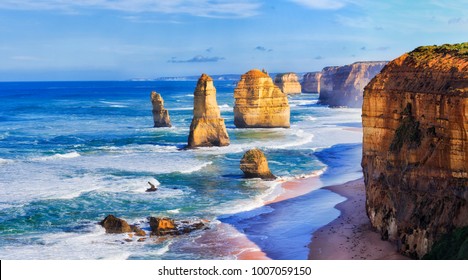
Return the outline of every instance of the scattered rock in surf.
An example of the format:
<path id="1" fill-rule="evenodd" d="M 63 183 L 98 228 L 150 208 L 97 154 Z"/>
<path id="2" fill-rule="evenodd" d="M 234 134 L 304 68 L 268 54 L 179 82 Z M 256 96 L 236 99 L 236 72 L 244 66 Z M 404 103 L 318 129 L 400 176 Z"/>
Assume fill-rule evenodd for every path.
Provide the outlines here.
<path id="1" fill-rule="evenodd" d="M 147 183 L 150 185 L 150 188 L 146 189 L 146 192 L 154 192 L 158 190 L 158 189 L 155 185 L 148 181 Z"/>
<path id="2" fill-rule="evenodd" d="M 112 215 L 108 215 L 105 219 L 100 222 L 100 225 L 104 227 L 106 231 L 106 233 L 123 233 L 132 232 L 132 230 L 129 224 L 124 220 L 116 217 Z"/>
<path id="3" fill-rule="evenodd" d="M 136 225 L 129 225 L 125 220 L 118 218 L 113 215 L 108 215 L 105 219 L 100 222 L 100 225 L 104 227 L 106 231 L 106 233 L 130 233 L 128 237 L 133 238 L 133 234 L 134 232 L 136 236 L 146 236 L 146 232 L 140 228 Z"/>
<path id="4" fill-rule="evenodd" d="M 177 231 L 176 226 L 173 220 L 168 218 L 160 218 L 150 217 L 149 220 L 150 225 L 152 232 L 151 230 L 151 235 L 163 236 L 164 235 L 177 235 Z"/>
<path id="5" fill-rule="evenodd" d="M 146 236 L 146 232 L 137 226 L 136 225 L 132 225 L 130 226 L 132 230 L 135 234 L 137 236 Z"/>
<path id="6" fill-rule="evenodd" d="M 246 152 L 240 162 L 240 168 L 244 173 L 245 178 L 260 178 L 266 180 L 273 180 L 277 177 L 273 175 L 269 169 L 267 160 L 264 154 L 261 150 L 255 148 Z"/>
<path id="7" fill-rule="evenodd" d="M 169 218 L 162 218 L 150 217 L 149 220 L 150 226 L 152 230 L 151 235 L 161 236 L 170 235 L 178 235 L 187 234 L 196 230 L 199 230 L 207 228 L 205 224 L 201 221 L 185 221 L 187 220 L 177 222 Z"/>
<path id="8" fill-rule="evenodd" d="M 147 239 L 146 238 L 142 238 L 144 237 L 140 238 L 136 241 L 139 242 L 143 242 Z"/>

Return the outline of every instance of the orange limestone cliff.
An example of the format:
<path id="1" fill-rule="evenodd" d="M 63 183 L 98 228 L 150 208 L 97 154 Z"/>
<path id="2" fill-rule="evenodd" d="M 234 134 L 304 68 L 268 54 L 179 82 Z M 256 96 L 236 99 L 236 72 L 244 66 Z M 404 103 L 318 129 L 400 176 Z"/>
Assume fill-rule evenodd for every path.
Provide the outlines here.
<path id="1" fill-rule="evenodd" d="M 193 117 L 190 128 L 190 132 L 188 140 L 188 148 L 207 146 L 225 146 L 229 145 L 229 137 L 226 130 L 224 120 L 220 115 L 220 110 L 217 104 L 216 97 L 216 88 L 214 87 L 212 78 L 205 74 L 202 74 L 198 81 L 194 94 L 194 102 Z"/>
<path id="2" fill-rule="evenodd" d="M 319 103 L 335 107 L 343 106 L 360 108 L 362 105 L 363 92 L 364 88 L 374 76 L 378 74 L 387 62 L 375 61 L 377 62 L 357 62 L 350 65 L 325 67 L 322 71 L 322 74 L 320 80 L 320 90 Z"/>
<path id="3" fill-rule="evenodd" d="M 284 73 L 282 74 L 277 74 L 275 77 L 274 81 L 275 85 L 279 87 L 283 93 L 288 94 L 300 94 L 302 90 L 301 88 L 301 84 L 299 83 L 297 75 L 294 73 Z"/>
<path id="4" fill-rule="evenodd" d="M 171 127 L 171 124 L 168 109 L 167 111 L 164 107 L 164 101 L 161 95 L 154 91 L 152 91 L 151 94 L 151 100 L 153 108 L 152 110 L 154 123 L 154 127 Z"/>
<path id="5" fill-rule="evenodd" d="M 290 108 L 288 102 L 287 95 L 282 92 L 273 82 L 271 78 L 265 72 L 255 69 L 243 74 L 234 91 L 235 104 L 234 109 L 234 124 L 240 128 L 268 128 L 279 127 L 290 128 Z"/>
<path id="6" fill-rule="evenodd" d="M 464 44 L 420 47 L 390 62 L 365 88 L 362 112 L 363 130 L 363 153 L 362 164 L 366 189 L 366 209 L 372 225 L 380 232 L 383 238 L 396 241 L 400 252 L 414 258 L 421 258 L 430 250 L 435 241 L 455 228 L 468 226 L 468 42 Z"/>

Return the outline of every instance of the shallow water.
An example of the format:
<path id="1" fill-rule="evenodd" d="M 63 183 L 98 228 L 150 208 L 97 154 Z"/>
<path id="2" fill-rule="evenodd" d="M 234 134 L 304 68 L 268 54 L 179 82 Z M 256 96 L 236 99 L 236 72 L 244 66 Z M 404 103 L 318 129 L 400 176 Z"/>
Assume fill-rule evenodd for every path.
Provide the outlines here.
<path id="1" fill-rule="evenodd" d="M 360 120 L 360 109 L 332 109 L 316 104 L 318 95 L 310 94 L 290 97 L 291 113 L 291 129 L 236 129 L 233 123 L 233 82 L 215 81 L 218 102 L 232 143 L 229 147 L 182 150 L 187 140 L 192 113 L 193 92 L 196 81 L 158 81 L 154 82 L 70 82 L 0 83 L 0 100 L 2 107 L 0 114 L 0 259 L 212 259 L 235 258 L 228 252 L 213 252 L 192 243 L 201 233 L 170 239 L 149 239 L 145 242 L 123 242 L 125 235 L 107 235 L 97 223 L 110 213 L 148 229 L 147 216 L 167 216 L 178 219 L 204 218 L 212 221 L 211 230 L 216 230 L 218 221 L 225 219 L 240 229 L 235 217 L 250 212 L 249 223 L 257 219 L 267 226 L 269 219 L 261 209 L 264 200 L 279 193 L 278 183 L 243 179 L 238 165 L 243 152 L 253 147 L 259 147 L 266 152 L 272 172 L 284 179 L 306 175 L 318 170 L 340 168 L 336 174 L 325 173 L 321 178 L 323 184 L 341 183 L 360 175 L 359 165 L 361 134 L 353 131 L 343 130 L 344 126 L 354 127 Z M 173 124 L 173 128 L 153 128 L 149 95 L 153 89 L 162 94 Z M 312 197 L 323 204 L 324 211 L 319 224 L 326 223 L 336 216 L 333 206 L 342 198 L 316 191 Z M 275 227 L 263 226 L 257 228 L 274 243 Z M 145 193 L 148 180 L 159 184 L 159 192 Z M 276 246 L 263 246 L 260 239 L 250 238 L 266 250 Z M 304 227 L 301 240 L 315 227 Z M 275 252 L 270 252 L 272 258 L 290 258 Z M 351 144 L 352 148 L 342 149 L 338 144 Z M 282 213 L 279 206 L 271 212 Z M 343 165 L 340 159 L 350 163 Z"/>

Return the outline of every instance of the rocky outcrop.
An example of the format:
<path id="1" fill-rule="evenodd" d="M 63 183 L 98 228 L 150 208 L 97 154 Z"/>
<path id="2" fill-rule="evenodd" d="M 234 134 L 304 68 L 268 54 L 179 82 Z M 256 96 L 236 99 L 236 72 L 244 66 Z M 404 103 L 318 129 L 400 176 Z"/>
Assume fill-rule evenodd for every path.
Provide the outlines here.
<path id="1" fill-rule="evenodd" d="M 271 78 L 265 72 L 255 69 L 243 74 L 234 91 L 235 104 L 234 109 L 234 124 L 240 128 L 266 128 L 279 127 L 290 128 L 290 108 L 288 102 L 287 95 L 282 92 L 273 82 Z"/>
<path id="2" fill-rule="evenodd" d="M 320 91 L 320 81 L 322 74 L 321 72 L 308 72 L 310 73 L 306 73 L 303 77 L 303 80 L 301 85 L 302 87 L 302 92 L 307 93 L 319 93 Z"/>
<path id="3" fill-rule="evenodd" d="M 366 188 L 366 210 L 372 224 L 381 234 L 384 239 L 389 239 L 397 242 L 400 252 L 415 258 L 422 258 L 440 237 L 455 228 L 468 226 L 468 43 L 465 44 L 421 47 L 390 62 L 365 88 L 362 113 L 363 127 L 363 153 L 362 164 Z"/>
<path id="4" fill-rule="evenodd" d="M 299 83 L 297 75 L 294 73 L 284 73 L 282 74 L 277 74 L 275 77 L 274 81 L 275 85 L 279 87 L 283 93 L 288 94 L 300 94 L 302 90 L 301 88 L 301 84 Z"/>
<path id="5" fill-rule="evenodd" d="M 154 127 L 171 127 L 171 124 L 169 115 L 168 111 L 164 107 L 164 101 L 161 95 L 154 91 L 152 91 L 151 94 L 151 100 L 153 108 L 152 110 L 154 123 Z"/>
<path id="6" fill-rule="evenodd" d="M 243 157 L 240 162 L 240 169 L 243 171 L 246 178 L 261 178 L 267 180 L 273 180 L 276 178 L 271 172 L 268 166 L 267 160 L 264 154 L 261 150 L 257 149 L 251 149 L 245 153 Z"/>
<path id="7" fill-rule="evenodd" d="M 106 231 L 106 233 L 123 233 L 132 232 L 132 230 L 129 224 L 124 220 L 116 217 L 112 215 L 108 215 L 105 219 L 100 222 L 100 225 L 104 227 Z"/>
<path id="8" fill-rule="evenodd" d="M 322 70 L 322 75 L 320 81 L 320 88 L 319 103 L 335 107 L 340 106 L 355 107 L 357 108 L 362 106 L 363 91 L 365 87 L 374 76 L 378 74 L 387 62 L 357 62 L 350 65 L 326 67 Z"/>
<path id="9" fill-rule="evenodd" d="M 152 230 L 151 235 L 161 236 L 170 235 L 180 235 L 189 233 L 193 231 L 203 229 L 207 226 L 201 221 L 183 221 L 177 222 L 171 219 L 167 218 L 162 218 L 150 217 L 149 220 L 150 226 Z"/>
<path id="10" fill-rule="evenodd" d="M 194 94 L 194 104 L 193 117 L 190 128 L 190 132 L 188 140 L 188 147 L 190 148 L 206 146 L 225 146 L 229 145 L 229 137 L 226 129 L 224 120 L 220 115 L 220 110 L 217 104 L 216 95 L 216 90 L 213 84 L 212 78 L 205 74 L 202 74 L 198 81 Z"/>

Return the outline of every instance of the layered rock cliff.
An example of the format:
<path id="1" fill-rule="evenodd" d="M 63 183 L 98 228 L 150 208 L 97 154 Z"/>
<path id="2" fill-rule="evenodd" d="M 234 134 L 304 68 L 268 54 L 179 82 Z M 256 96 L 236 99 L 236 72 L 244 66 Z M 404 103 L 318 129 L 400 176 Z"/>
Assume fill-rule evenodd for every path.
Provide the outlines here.
<path id="1" fill-rule="evenodd" d="M 301 85 L 302 87 L 302 92 L 307 93 L 319 93 L 320 91 L 320 81 L 322 74 L 321 72 L 308 72 L 310 73 L 306 73 L 303 77 L 303 80 Z"/>
<path id="2" fill-rule="evenodd" d="M 274 81 L 275 85 L 279 87 L 283 93 L 288 94 L 299 94 L 302 92 L 301 85 L 298 80 L 297 74 L 293 73 L 284 73 L 282 74 L 277 74 L 275 77 Z"/>
<path id="3" fill-rule="evenodd" d="M 206 146 L 225 146 L 229 145 L 229 137 L 227 133 L 224 120 L 220 115 L 220 110 L 217 104 L 216 95 L 216 88 L 214 87 L 212 78 L 205 74 L 202 74 L 198 81 L 194 94 L 194 102 L 193 117 L 190 128 L 190 132 L 188 140 L 188 147 L 190 148 Z"/>
<path id="4" fill-rule="evenodd" d="M 422 258 L 440 237 L 455 228 L 468 226 L 468 43 L 465 44 L 421 47 L 390 62 L 365 88 L 362 114 L 363 126 L 363 155 L 362 164 L 366 188 L 366 209 L 372 225 L 380 232 L 383 238 L 396 241 L 401 253 L 416 258 Z"/>
<path id="5" fill-rule="evenodd" d="M 336 106 L 361 107 L 364 88 L 374 76 L 378 74 L 387 62 L 357 62 L 350 65 L 326 67 L 322 71 L 322 75 L 320 81 L 320 90 L 319 103 L 335 107 Z"/>
<path id="6" fill-rule="evenodd" d="M 237 128 L 255 128 L 290 127 L 290 109 L 287 97 L 273 82 L 271 78 L 265 73 L 259 70 L 255 69 L 243 74 L 234 91 L 235 104 L 234 109 L 234 122 Z"/>
<path id="7" fill-rule="evenodd" d="M 240 168 L 243 172 L 246 178 L 261 178 L 267 180 L 273 180 L 276 178 L 271 172 L 269 168 L 267 160 L 264 154 L 261 150 L 257 149 L 251 149 L 245 153 L 240 163 Z"/>
<path id="8" fill-rule="evenodd" d="M 154 127 L 171 127 L 171 124 L 169 115 L 168 111 L 164 107 L 164 101 L 161 95 L 154 91 L 152 91 L 151 94 L 151 100 L 153 108 L 152 110 L 154 123 Z"/>

